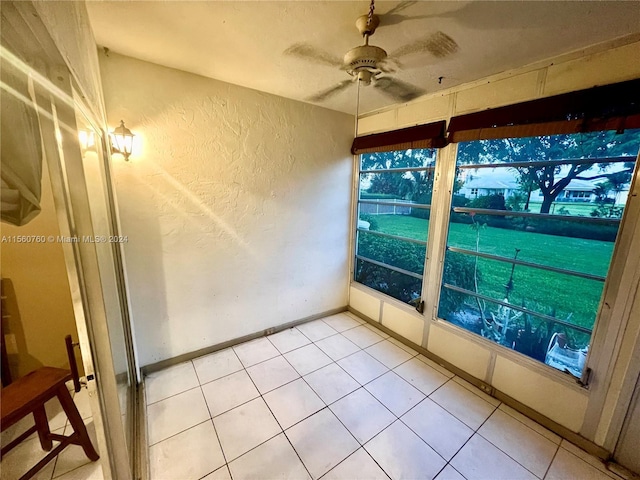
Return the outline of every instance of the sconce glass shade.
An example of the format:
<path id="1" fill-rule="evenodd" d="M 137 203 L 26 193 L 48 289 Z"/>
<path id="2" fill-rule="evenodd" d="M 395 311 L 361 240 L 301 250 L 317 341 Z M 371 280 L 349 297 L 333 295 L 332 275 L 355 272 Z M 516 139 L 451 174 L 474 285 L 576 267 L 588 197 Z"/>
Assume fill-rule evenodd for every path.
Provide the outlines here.
<path id="1" fill-rule="evenodd" d="M 95 133 L 92 131 L 80 130 L 78 133 L 80 146 L 83 152 L 89 150 L 93 150 L 95 147 Z"/>
<path id="2" fill-rule="evenodd" d="M 120 126 L 111 131 L 112 143 L 112 150 L 123 155 L 127 162 L 131 154 L 134 134 L 125 125 L 121 119 Z"/>

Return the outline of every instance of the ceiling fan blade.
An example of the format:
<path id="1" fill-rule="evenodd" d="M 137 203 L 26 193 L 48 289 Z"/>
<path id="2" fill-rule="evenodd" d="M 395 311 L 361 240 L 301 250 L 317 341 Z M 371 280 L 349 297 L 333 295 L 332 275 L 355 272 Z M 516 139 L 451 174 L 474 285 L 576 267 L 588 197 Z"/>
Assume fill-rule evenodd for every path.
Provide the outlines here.
<path id="1" fill-rule="evenodd" d="M 408 20 L 414 20 L 430 18 L 433 17 L 426 15 L 410 16 L 399 14 L 418 2 L 417 0 L 406 0 L 400 2 L 400 3 L 385 13 L 379 14 L 380 21 L 380 25 L 386 27 L 386 26 L 397 25 Z"/>
<path id="2" fill-rule="evenodd" d="M 383 60 L 377 63 L 376 66 L 381 72 L 386 73 L 394 73 L 403 68 L 403 66 L 401 62 L 395 58 L 390 58 L 388 57 Z"/>
<path id="3" fill-rule="evenodd" d="M 380 77 L 375 80 L 374 87 L 380 89 L 382 93 L 387 95 L 398 101 L 406 102 L 414 99 L 424 94 L 425 91 L 413 85 L 390 77 Z"/>
<path id="4" fill-rule="evenodd" d="M 286 49 L 283 53 L 286 55 L 297 57 L 301 59 L 334 67 L 343 67 L 343 61 L 335 55 L 313 46 L 305 43 L 297 43 Z"/>
<path id="5" fill-rule="evenodd" d="M 459 48 L 458 44 L 451 37 L 440 31 L 436 32 L 411 43 L 405 45 L 392 52 L 389 56 L 393 58 L 396 58 L 415 53 L 429 52 L 436 57 L 442 58 L 457 52 Z"/>
<path id="6" fill-rule="evenodd" d="M 398 13 L 419 2 L 416 1 L 418 0 L 404 0 L 399 3 L 384 14 L 381 15 L 393 15 Z"/>
<path id="7" fill-rule="evenodd" d="M 348 80 L 345 80 L 335 85 L 312 96 L 306 98 L 306 100 L 314 102 L 321 102 L 331 97 L 350 86 L 353 82 L 353 78 Z"/>

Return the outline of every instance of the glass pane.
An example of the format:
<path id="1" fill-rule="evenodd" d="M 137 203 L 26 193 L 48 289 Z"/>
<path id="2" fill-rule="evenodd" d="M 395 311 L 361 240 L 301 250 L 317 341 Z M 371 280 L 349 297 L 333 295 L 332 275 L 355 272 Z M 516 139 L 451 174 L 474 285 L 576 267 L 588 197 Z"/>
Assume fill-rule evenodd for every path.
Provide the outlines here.
<path id="1" fill-rule="evenodd" d="M 421 296 L 422 279 L 397 271 L 393 268 L 423 276 L 430 212 L 429 206 L 432 200 L 436 155 L 436 151 L 432 149 L 405 150 L 361 155 L 361 172 L 359 177 L 358 232 L 356 243 L 356 255 L 387 265 L 391 268 L 364 261 L 360 258 L 356 259 L 355 280 L 409 304 Z M 423 243 L 417 243 L 409 240 L 417 240 Z"/>
<path id="2" fill-rule="evenodd" d="M 492 302 L 479 300 L 474 297 L 442 288 L 440 300 L 439 317 L 468 330 L 563 371 L 567 370 L 575 376 L 580 376 L 586 359 L 591 335 L 573 327 L 535 317 Z M 478 305 L 484 306 L 485 312 L 494 313 L 482 319 Z M 443 306 L 458 305 L 457 310 Z"/>
<path id="3" fill-rule="evenodd" d="M 365 154 L 361 154 L 361 170 L 400 168 L 418 168 L 435 167 L 436 153 L 436 149 L 410 149 L 401 151 L 380 152 Z"/>
<path id="4" fill-rule="evenodd" d="M 494 164 L 521 162 L 541 162 L 558 160 L 613 157 L 629 156 L 633 162 L 638 152 L 638 135 L 640 130 L 626 130 L 620 134 L 615 131 L 607 131 L 519 138 L 483 140 L 458 143 L 457 165 Z M 595 163 L 606 169 L 606 163 Z M 581 173 L 582 166 L 577 173 Z"/>
<path id="5" fill-rule="evenodd" d="M 582 371 L 612 255 L 619 224 L 628 196 L 640 140 L 640 129 L 619 134 L 609 132 L 467 142 L 459 145 L 457 161 L 458 169 L 452 199 L 453 212 L 450 217 L 447 246 L 503 257 L 505 261 L 479 257 L 470 253 L 448 251 L 446 255 L 438 315 L 486 338 L 578 376 Z M 455 212 L 457 207 L 556 215 L 583 217 L 580 221 L 569 221 L 561 218 Z M 554 270 L 513 263 L 508 260 L 528 262 Z M 462 168 L 466 165 L 492 165 L 487 168 Z M 446 285 L 462 288 L 469 293 L 457 291 Z M 525 313 L 515 308 L 524 308 L 532 312 Z"/>
<path id="6" fill-rule="evenodd" d="M 580 272 L 605 277 L 612 254 L 618 226 L 612 225 L 587 224 L 574 222 L 545 219 L 491 216 L 462 213 L 452 213 L 449 227 L 448 246 L 460 248 L 514 259 L 517 250 L 517 259 L 542 265 Z M 577 254 L 575 252 L 589 252 L 589 255 Z"/>
<path id="7" fill-rule="evenodd" d="M 462 207 L 506 211 L 540 213 L 554 215 L 620 219 L 627 199 L 635 157 L 602 158 L 610 162 L 606 164 L 582 163 L 575 163 L 571 165 L 558 165 L 536 166 L 533 162 L 526 167 L 513 168 L 509 167 L 466 169 L 458 169 L 455 185 L 454 207 Z"/>
<path id="8" fill-rule="evenodd" d="M 95 243 L 108 325 L 109 337 L 112 352 L 113 364 L 117 382 L 121 416 L 128 446 L 128 450 L 132 451 L 132 435 L 133 431 L 131 409 L 133 405 L 133 386 L 135 382 L 130 375 L 131 370 L 128 360 L 126 334 L 124 328 L 124 311 L 126 300 L 122 299 L 123 293 L 119 283 L 116 259 L 121 242 L 126 241 L 126 237 L 115 236 L 111 206 L 108 194 L 108 181 L 102 147 L 102 133 L 92 127 L 80 110 L 75 110 L 82 152 L 84 172 L 94 235 L 93 239 L 82 239 Z"/>
<path id="9" fill-rule="evenodd" d="M 603 288 L 603 282 L 520 265 L 514 265 L 504 262 L 451 252 L 445 258 L 445 271 L 444 282 L 448 284 L 447 277 L 453 277 L 453 284 L 482 295 L 523 307 L 538 313 L 556 317 L 565 321 L 592 330 L 594 322 L 595 315 Z M 484 314 L 490 316 L 491 311 Z M 451 304 L 449 308 L 456 306 Z"/>
<path id="10" fill-rule="evenodd" d="M 429 210 L 421 210 L 415 209 L 411 210 L 410 214 L 398 213 L 383 213 L 383 207 L 392 208 L 388 206 L 365 204 L 363 203 L 359 205 L 359 213 L 358 228 L 365 230 L 376 231 L 384 233 L 423 241 L 427 240 L 429 222 L 428 218 Z M 404 207 L 398 207 L 399 210 Z"/>
<path id="11" fill-rule="evenodd" d="M 421 275 L 423 274 L 426 251 L 424 245 L 393 238 L 387 238 L 372 233 L 358 232 L 357 253 L 358 255 Z"/>
<path id="12" fill-rule="evenodd" d="M 415 278 L 356 258 L 355 280 L 356 281 L 406 303 L 413 301 L 419 298 L 421 294 L 422 280 Z"/>
<path id="13" fill-rule="evenodd" d="M 359 198 L 362 200 L 375 200 L 405 203 L 425 204 L 429 206 L 432 197 L 434 170 L 426 170 L 399 172 L 380 171 L 379 173 L 364 173 L 360 174 L 360 181 Z"/>

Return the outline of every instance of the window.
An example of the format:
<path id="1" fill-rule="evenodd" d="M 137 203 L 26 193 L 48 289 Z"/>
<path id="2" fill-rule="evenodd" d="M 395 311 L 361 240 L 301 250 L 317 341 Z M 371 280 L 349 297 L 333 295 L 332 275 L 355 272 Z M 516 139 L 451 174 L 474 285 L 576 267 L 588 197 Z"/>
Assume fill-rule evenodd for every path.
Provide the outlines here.
<path id="1" fill-rule="evenodd" d="M 436 153 L 435 149 L 410 149 L 385 152 L 367 153 L 360 156 L 357 235 L 354 280 L 406 303 L 412 303 L 421 296 L 426 250 Z"/>
<path id="2" fill-rule="evenodd" d="M 478 189 L 476 188 L 472 188 L 470 193 L 471 193 L 472 197 L 473 195 L 474 197 L 478 195 Z"/>
<path id="3" fill-rule="evenodd" d="M 455 184 L 448 233 L 438 313 L 439 317 L 497 343 L 576 376 L 581 376 L 602 293 L 640 144 L 640 130 L 629 130 L 621 134 L 610 131 L 589 133 L 471 141 L 458 144 Z M 500 172 L 500 179 L 509 176 L 519 188 L 506 197 L 498 194 L 465 197 L 464 180 L 473 178 L 475 182 L 496 178 L 495 172 Z"/>

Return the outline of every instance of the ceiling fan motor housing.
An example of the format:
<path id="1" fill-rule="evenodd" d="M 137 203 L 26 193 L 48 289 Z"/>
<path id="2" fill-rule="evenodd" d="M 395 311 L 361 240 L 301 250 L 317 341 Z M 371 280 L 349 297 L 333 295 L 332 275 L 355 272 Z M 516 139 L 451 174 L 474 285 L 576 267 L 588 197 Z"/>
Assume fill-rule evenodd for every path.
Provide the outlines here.
<path id="1" fill-rule="evenodd" d="M 378 73 L 373 71 L 379 71 L 378 63 L 384 60 L 387 56 L 386 51 L 379 47 L 370 45 L 363 45 L 354 48 L 347 52 L 344 58 L 344 64 L 348 73 L 351 75 L 355 76 L 360 72 L 358 71 L 367 70 L 376 73 Z"/>

